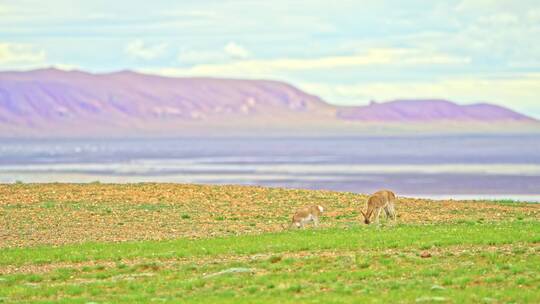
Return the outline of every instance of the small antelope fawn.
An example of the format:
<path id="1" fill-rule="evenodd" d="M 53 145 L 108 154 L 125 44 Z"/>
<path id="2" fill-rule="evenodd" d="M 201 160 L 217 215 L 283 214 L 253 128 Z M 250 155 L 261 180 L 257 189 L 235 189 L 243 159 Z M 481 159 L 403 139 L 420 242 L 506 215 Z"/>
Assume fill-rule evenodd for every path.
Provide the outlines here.
<path id="1" fill-rule="evenodd" d="M 290 228 L 294 226 L 298 228 L 303 228 L 306 223 L 313 222 L 314 226 L 318 226 L 319 218 L 322 214 L 324 210 L 323 206 L 316 205 L 304 207 L 297 210 L 292 219 L 292 221 L 289 227 Z"/>
<path id="2" fill-rule="evenodd" d="M 387 190 L 382 190 L 373 194 L 368 198 L 367 203 L 367 211 L 364 213 L 362 210 L 361 212 L 364 217 L 364 224 L 370 224 L 372 215 L 374 215 L 376 224 L 379 224 L 379 217 L 382 210 L 384 210 L 386 214 L 387 218 L 391 218 L 395 221 L 396 217 L 395 208 L 395 203 L 397 199 L 396 195 L 391 191 Z"/>

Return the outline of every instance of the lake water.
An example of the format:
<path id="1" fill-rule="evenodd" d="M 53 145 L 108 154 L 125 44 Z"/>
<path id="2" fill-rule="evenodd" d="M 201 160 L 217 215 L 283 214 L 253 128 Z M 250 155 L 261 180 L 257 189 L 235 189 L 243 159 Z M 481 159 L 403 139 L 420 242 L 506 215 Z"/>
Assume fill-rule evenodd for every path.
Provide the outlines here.
<path id="1" fill-rule="evenodd" d="M 0 140 L 0 183 L 25 182 L 161 182 L 260 185 L 266 186 L 347 191 L 369 193 L 381 188 L 393 189 L 400 195 L 439 198 L 483 198 L 540 201 L 540 135 L 518 136 L 444 136 L 410 137 L 277 138 L 206 138 L 95 140 Z"/>

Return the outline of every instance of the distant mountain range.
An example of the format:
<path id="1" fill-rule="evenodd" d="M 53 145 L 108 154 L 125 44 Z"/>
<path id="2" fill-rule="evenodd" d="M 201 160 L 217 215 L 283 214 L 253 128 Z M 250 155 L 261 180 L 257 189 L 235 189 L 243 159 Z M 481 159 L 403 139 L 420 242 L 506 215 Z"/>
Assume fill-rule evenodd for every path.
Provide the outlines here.
<path id="1" fill-rule="evenodd" d="M 486 103 L 481 103 L 469 105 L 461 105 L 445 100 L 397 100 L 389 102 L 381 103 L 372 102 L 369 106 L 354 107 L 346 109 L 338 109 L 337 116 L 343 119 L 367 121 L 396 122 L 420 122 L 445 121 L 483 121 L 487 122 L 506 121 L 531 121 L 534 119 L 506 108 Z"/>
<path id="2" fill-rule="evenodd" d="M 539 126 L 536 120 L 508 109 L 486 103 L 462 106 L 446 100 L 398 100 L 382 103 L 372 102 L 369 106 L 347 107 L 330 105 L 318 97 L 311 95 L 283 82 L 263 80 L 247 80 L 204 78 L 174 78 L 143 74 L 127 71 L 105 74 L 94 74 L 78 71 L 65 71 L 54 69 L 44 69 L 25 72 L 0 72 L 0 137 L 27 136 L 51 137 L 58 136 L 158 135 L 162 136 L 218 133 L 261 134 L 265 132 L 277 134 L 303 130 L 316 135 L 319 129 L 326 133 L 353 133 L 378 126 L 411 124 L 419 128 L 423 125 L 443 124 L 458 125 L 469 124 Z"/>

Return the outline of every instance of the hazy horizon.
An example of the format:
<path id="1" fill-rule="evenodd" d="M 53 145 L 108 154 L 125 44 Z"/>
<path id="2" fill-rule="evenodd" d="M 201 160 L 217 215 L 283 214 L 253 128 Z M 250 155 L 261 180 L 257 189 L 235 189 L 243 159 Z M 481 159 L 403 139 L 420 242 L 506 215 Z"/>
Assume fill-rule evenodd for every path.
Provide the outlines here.
<path id="1" fill-rule="evenodd" d="M 540 202 L 540 193 L 536 186 L 540 181 L 540 155 L 536 152 L 540 146 L 540 135 L 502 136 L 466 136 L 395 137 L 355 136 L 336 138 L 203 138 L 138 139 L 48 140 L 6 140 L 0 148 L 0 183 L 12 183 L 19 181 L 26 183 L 63 182 L 87 183 L 97 181 L 105 183 L 129 183 L 152 182 L 214 184 L 233 184 L 370 193 L 381 188 L 391 188 L 402 196 L 442 198 L 510 199 L 536 201 Z M 531 149 L 521 149 L 527 145 Z"/>
<path id="2" fill-rule="evenodd" d="M 270 79 L 288 82 L 333 104 L 346 105 L 365 105 L 372 100 L 381 101 L 397 99 L 448 99 L 463 104 L 488 102 L 504 106 L 540 119 L 540 42 L 530 38 L 540 33 L 540 10 L 533 1 L 441 1 L 435 2 L 412 1 L 405 4 L 396 4 L 389 1 L 344 1 L 330 7 L 321 1 L 276 2 L 266 3 L 236 0 L 215 2 L 211 1 L 156 1 L 145 3 L 95 1 L 90 2 L 50 1 L 46 7 L 35 1 L 8 1 L 0 3 L 0 71 L 33 69 L 51 67 L 82 70 L 97 73 L 127 70 L 170 76 L 197 76 L 252 79 Z"/>

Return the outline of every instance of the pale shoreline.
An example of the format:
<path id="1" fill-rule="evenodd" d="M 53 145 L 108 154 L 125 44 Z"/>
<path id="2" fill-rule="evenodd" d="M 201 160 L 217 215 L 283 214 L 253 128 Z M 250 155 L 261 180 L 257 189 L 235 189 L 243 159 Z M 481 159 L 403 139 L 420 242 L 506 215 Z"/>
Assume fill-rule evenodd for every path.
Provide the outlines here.
<path id="1" fill-rule="evenodd" d="M 502 194 L 452 194 L 445 195 L 443 194 L 431 195 L 427 195 L 423 194 L 417 195 L 411 194 L 413 195 L 402 195 L 405 197 L 412 198 L 437 200 L 457 200 L 461 201 L 466 200 L 476 200 L 481 201 L 485 200 L 492 201 L 500 201 L 509 200 L 517 202 L 536 203 L 540 203 L 540 194 L 535 195 L 521 194 L 510 194 L 506 195 Z"/>

